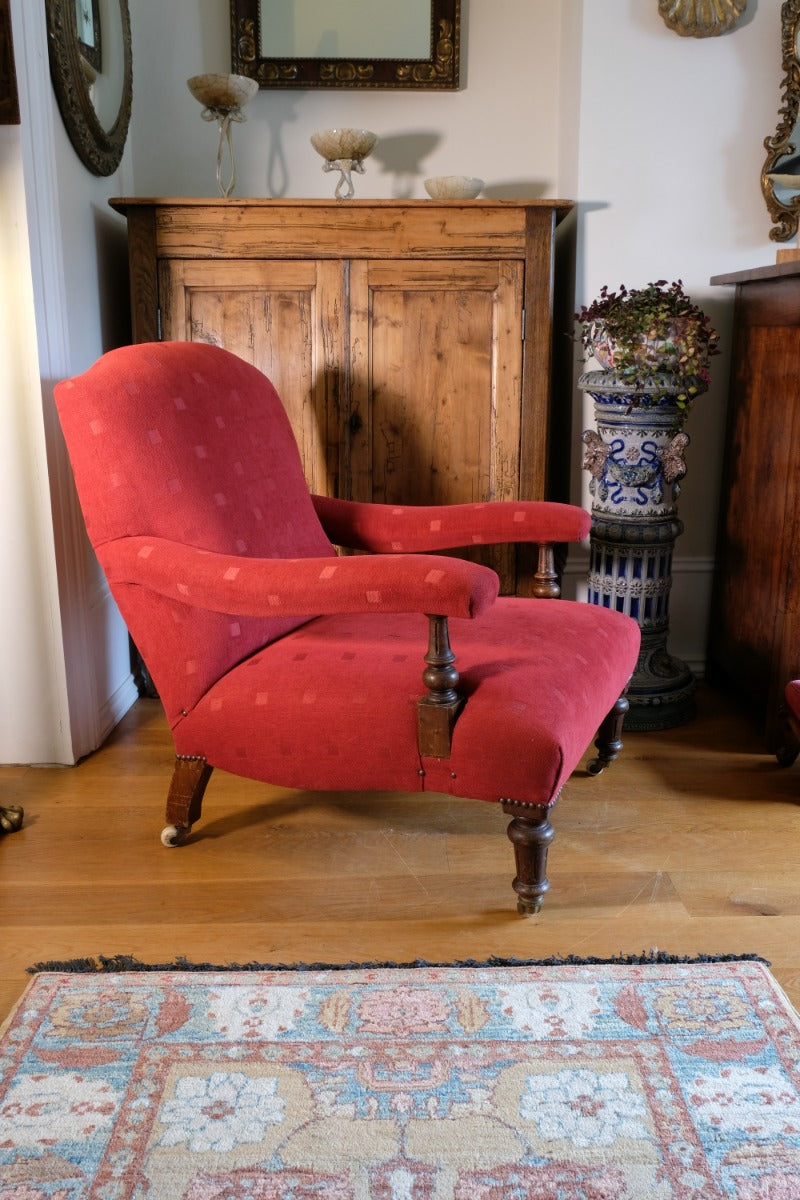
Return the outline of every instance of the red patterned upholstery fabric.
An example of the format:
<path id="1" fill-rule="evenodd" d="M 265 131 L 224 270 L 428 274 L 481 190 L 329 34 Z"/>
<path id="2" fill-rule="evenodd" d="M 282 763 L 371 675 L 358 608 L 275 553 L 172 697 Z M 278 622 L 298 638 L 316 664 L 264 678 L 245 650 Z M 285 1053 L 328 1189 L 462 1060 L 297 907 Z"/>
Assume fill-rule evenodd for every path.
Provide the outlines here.
<path id="1" fill-rule="evenodd" d="M 240 558 L 334 557 L 335 552 L 314 511 L 289 422 L 272 384 L 245 362 L 220 349 L 186 342 L 131 346 L 107 354 L 79 379 L 58 384 L 56 399 L 88 531 L 99 557 L 119 539 L 157 536 L 176 543 Z M 267 603 L 260 617 L 244 617 L 235 607 L 226 615 L 143 590 L 138 571 L 111 588 L 173 723 L 227 671 L 259 648 L 302 624 L 303 614 L 273 616 Z"/>
<path id="2" fill-rule="evenodd" d="M 797 722 L 800 723 L 800 680 L 792 680 L 787 683 L 785 689 L 785 701 L 790 711 Z"/>
<path id="3" fill-rule="evenodd" d="M 578 602 L 500 598 L 485 619 L 450 621 L 451 635 L 467 703 L 457 722 L 450 760 L 421 759 L 417 750 L 416 713 L 427 624 L 423 616 L 348 615 L 319 618 L 250 660 L 242 669 L 219 681 L 173 731 L 181 754 L 202 754 L 225 770 L 287 786 L 342 790 L 429 790 L 494 801 L 504 797 L 544 806 L 553 802 L 627 680 L 620 680 L 615 662 L 636 657 L 637 633 L 612 615 Z"/>
<path id="4" fill-rule="evenodd" d="M 204 756 L 210 765 L 278 784 L 312 789 L 429 790 L 489 800 L 507 799 L 550 806 L 625 686 L 636 663 L 640 629 L 629 617 L 592 606 L 559 600 L 497 599 L 497 577 L 489 568 L 428 552 L 485 541 L 575 540 L 588 533 L 589 517 L 581 509 L 546 503 L 475 504 L 431 509 L 356 504 L 309 495 L 291 428 L 274 388 L 257 370 L 219 347 L 190 343 L 136 345 L 108 353 L 83 376 L 59 384 L 55 394 L 89 534 L 120 608 L 163 700 L 179 754 Z M 417 747 L 417 705 L 430 612 L 447 614 L 466 704 L 457 721 L 450 759 L 421 759 Z M 349 557 L 337 555 L 332 542 L 383 552 Z"/>
<path id="5" fill-rule="evenodd" d="M 314 496 L 313 502 L 327 533 L 336 544 L 381 553 L 445 549 L 464 546 L 532 541 L 574 542 L 588 535 L 591 523 L 589 514 L 576 506 L 551 502 L 493 502 L 451 505 L 443 507 L 422 506 L 410 507 L 364 503 Z"/>

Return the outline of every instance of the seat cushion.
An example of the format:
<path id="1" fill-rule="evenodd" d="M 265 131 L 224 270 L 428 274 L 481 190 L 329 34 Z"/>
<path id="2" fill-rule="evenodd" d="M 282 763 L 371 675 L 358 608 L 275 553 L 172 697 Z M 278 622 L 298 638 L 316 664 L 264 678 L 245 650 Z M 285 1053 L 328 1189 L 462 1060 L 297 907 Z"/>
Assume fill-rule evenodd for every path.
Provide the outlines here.
<path id="1" fill-rule="evenodd" d="M 480 619 L 450 621 L 451 640 L 467 701 L 457 721 L 450 759 L 420 759 L 417 747 L 417 700 L 425 691 L 421 680 L 427 643 L 427 620 L 421 615 L 352 615 L 317 618 L 249 658 L 222 678 L 173 729 L 178 753 L 204 755 L 210 764 L 238 774 L 289 787 L 332 790 L 429 790 L 488 800 L 508 799 L 549 806 L 595 736 L 598 726 L 623 691 L 636 664 L 640 633 L 637 624 L 623 615 L 580 602 L 502 598 Z"/>

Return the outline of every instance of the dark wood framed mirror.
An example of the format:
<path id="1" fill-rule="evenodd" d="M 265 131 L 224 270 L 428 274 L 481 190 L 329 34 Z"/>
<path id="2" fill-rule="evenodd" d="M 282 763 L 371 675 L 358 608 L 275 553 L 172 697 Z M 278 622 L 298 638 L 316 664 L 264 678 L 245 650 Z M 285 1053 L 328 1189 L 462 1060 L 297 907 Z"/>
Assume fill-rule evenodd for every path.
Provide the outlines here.
<path id="1" fill-rule="evenodd" d="M 61 115 L 70 140 L 83 164 L 96 175 L 105 176 L 113 173 L 122 158 L 130 120 L 132 99 L 132 66 L 131 33 L 128 0 L 45 0 L 50 72 Z"/>
<path id="2" fill-rule="evenodd" d="M 256 79 L 262 88 L 404 88 L 454 90 L 459 88 L 460 0 L 361 0 L 231 0 L 232 71 Z"/>
<path id="3" fill-rule="evenodd" d="M 778 126 L 775 133 L 764 140 L 767 156 L 762 170 L 761 185 L 773 226 L 769 237 L 775 241 L 788 241 L 798 233 L 798 219 L 800 214 L 800 127 L 797 120 L 800 107 L 800 56 L 798 50 L 798 35 L 800 31 L 800 0 L 784 0 L 781 10 L 781 50 L 783 75 Z"/>

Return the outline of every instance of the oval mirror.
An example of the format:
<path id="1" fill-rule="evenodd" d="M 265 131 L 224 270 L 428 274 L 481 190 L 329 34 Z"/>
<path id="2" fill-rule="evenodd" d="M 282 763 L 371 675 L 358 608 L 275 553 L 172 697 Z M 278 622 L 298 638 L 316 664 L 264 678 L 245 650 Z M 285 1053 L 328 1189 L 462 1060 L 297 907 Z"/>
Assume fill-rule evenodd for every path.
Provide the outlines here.
<path id="1" fill-rule="evenodd" d="M 126 141 L 131 112 L 132 92 L 132 62 L 130 21 L 128 0 L 45 0 L 50 70 L 58 105 L 70 140 L 84 165 L 96 175 L 110 175 L 119 165 Z"/>
<path id="2" fill-rule="evenodd" d="M 798 44 L 800 29 L 800 0 L 784 0 L 781 11 L 781 52 L 784 75 L 782 83 L 782 106 L 779 113 L 779 123 L 775 134 L 766 138 L 764 144 L 768 154 L 762 170 L 762 189 L 774 227 L 770 232 L 770 238 L 775 241 L 787 241 L 797 234 L 800 203 L 800 130 L 798 123 L 798 114 L 800 107 L 800 60 Z"/>

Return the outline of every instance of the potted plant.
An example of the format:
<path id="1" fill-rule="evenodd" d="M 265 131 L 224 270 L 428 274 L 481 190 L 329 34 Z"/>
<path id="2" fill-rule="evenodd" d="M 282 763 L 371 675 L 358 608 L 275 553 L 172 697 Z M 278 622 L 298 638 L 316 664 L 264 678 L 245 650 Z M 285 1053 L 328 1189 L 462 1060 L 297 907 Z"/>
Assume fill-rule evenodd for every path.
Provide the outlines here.
<path id="1" fill-rule="evenodd" d="M 630 705 L 626 728 L 659 729 L 681 724 L 693 715 L 695 680 L 689 667 L 667 651 L 674 543 L 684 527 L 677 515 L 677 501 L 687 468 L 685 456 L 690 439 L 682 429 L 693 399 L 708 388 L 708 359 L 718 352 L 718 335 L 701 309 L 685 294 L 682 283 L 659 280 L 637 289 L 602 290 L 596 299 L 576 314 L 583 351 L 604 369 L 584 372 L 578 384 L 594 401 L 596 429 L 585 430 L 583 468 L 589 472 L 592 518 L 588 601 L 631 614 L 642 627 L 640 658 L 626 694 Z"/>
<path id="2" fill-rule="evenodd" d="M 603 285 L 598 297 L 574 315 L 581 328 L 580 341 L 587 358 L 593 358 L 625 386 L 630 401 L 635 405 L 656 402 L 669 394 L 679 408 L 687 409 L 695 396 L 706 390 L 709 381 L 708 359 L 718 352 L 718 336 L 709 319 L 684 291 L 682 281 L 659 280 L 631 291 L 622 284 L 616 292 Z"/>

